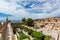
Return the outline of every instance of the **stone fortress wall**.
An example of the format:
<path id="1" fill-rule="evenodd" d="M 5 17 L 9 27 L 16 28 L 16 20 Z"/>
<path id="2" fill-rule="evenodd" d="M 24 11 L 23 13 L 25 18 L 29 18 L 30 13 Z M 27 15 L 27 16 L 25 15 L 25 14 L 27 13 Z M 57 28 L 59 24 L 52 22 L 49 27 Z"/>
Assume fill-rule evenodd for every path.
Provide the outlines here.
<path id="1" fill-rule="evenodd" d="M 46 18 L 44 19 L 37 19 L 34 21 L 35 27 L 40 27 L 47 26 L 58 27 L 60 28 L 60 18 Z"/>
<path id="2" fill-rule="evenodd" d="M 42 19 L 38 19 L 34 20 L 34 25 L 35 23 L 34 27 L 39 29 L 36 29 L 40 32 L 41 29 L 43 33 L 46 34 L 50 35 L 50 36 L 54 38 L 54 40 L 60 40 L 60 18 L 46 18 Z M 56 34 L 57 34 L 57 35 L 56 36 Z M 54 36 L 55 37 L 53 37 L 53 36 Z"/>
<path id="3" fill-rule="evenodd" d="M 13 40 L 13 30 L 9 23 L 11 22 L 7 19 L 9 18 L 7 18 L 5 24 L 4 22 L 3 26 L 1 22 L 0 26 L 0 40 Z M 8 25 L 9 25 L 9 26 L 8 27 Z"/>
<path id="4" fill-rule="evenodd" d="M 0 40 L 6 40 L 7 30 L 7 23 L 8 25 L 7 21 L 6 23 L 2 25 L 2 23 L 0 23 Z"/>

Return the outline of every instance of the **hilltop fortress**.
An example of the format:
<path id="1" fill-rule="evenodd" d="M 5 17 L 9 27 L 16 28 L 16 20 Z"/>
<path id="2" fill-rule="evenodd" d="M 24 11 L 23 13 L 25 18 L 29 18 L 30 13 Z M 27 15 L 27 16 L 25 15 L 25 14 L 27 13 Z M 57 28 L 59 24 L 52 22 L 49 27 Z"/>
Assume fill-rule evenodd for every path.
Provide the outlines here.
<path id="1" fill-rule="evenodd" d="M 44 34 L 48 35 L 52 37 L 52 40 L 60 40 L 60 18 L 46 18 L 42 19 L 38 19 L 34 20 L 34 25 L 35 23 L 34 27 L 39 29 L 36 30 L 39 32 L 41 32 L 42 30 L 43 34 Z"/>
<path id="2" fill-rule="evenodd" d="M 60 40 L 60 18 L 46 18 L 42 19 L 38 19 L 34 20 L 34 27 L 38 28 L 35 30 L 38 32 L 42 32 L 42 33 L 50 36 L 51 38 L 51 40 Z M 16 40 L 13 32 L 13 28 L 11 27 L 15 26 L 19 26 L 23 24 L 19 22 L 20 23 L 10 23 L 9 19 L 7 18 L 6 17 L 6 22 L 4 23 L 0 23 L 0 40 Z M 17 39 L 17 36 L 16 37 Z"/>
<path id="3" fill-rule="evenodd" d="M 60 18 L 47 18 L 43 19 L 38 19 L 34 20 L 35 27 L 41 27 L 48 25 L 49 26 L 56 27 L 60 28 Z M 44 26 L 42 26 L 42 25 L 43 25 Z"/>

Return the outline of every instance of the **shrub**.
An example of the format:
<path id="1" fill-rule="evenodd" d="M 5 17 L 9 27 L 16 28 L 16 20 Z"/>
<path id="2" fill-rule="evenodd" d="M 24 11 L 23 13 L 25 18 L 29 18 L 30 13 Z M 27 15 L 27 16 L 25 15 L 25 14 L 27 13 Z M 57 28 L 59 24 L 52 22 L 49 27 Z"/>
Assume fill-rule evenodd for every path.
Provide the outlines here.
<path id="1" fill-rule="evenodd" d="M 22 29 L 25 31 L 28 31 L 28 34 L 34 38 L 34 40 L 50 40 L 50 37 L 43 34 L 39 32 L 37 32 L 31 29 L 27 28 L 23 26 L 22 25 Z"/>
<path id="2" fill-rule="evenodd" d="M 26 18 L 23 18 L 22 21 L 24 24 L 26 22 Z"/>
<path id="3" fill-rule="evenodd" d="M 23 40 L 27 38 L 30 40 L 31 39 L 22 32 L 18 33 L 20 34 L 20 40 Z"/>

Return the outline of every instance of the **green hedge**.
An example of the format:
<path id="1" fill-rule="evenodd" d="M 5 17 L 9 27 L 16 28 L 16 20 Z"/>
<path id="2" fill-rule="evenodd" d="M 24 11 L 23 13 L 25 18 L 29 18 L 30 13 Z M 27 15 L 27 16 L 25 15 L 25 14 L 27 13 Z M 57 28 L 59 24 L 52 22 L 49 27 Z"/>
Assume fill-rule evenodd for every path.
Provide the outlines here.
<path id="1" fill-rule="evenodd" d="M 21 29 L 28 32 L 28 34 L 32 36 L 34 39 L 35 40 L 50 40 L 50 37 L 39 32 L 34 31 L 31 29 L 26 28 L 28 27 L 21 26 L 20 29 Z"/>
<path id="2" fill-rule="evenodd" d="M 28 32 L 28 34 L 32 36 L 34 39 L 35 40 L 44 40 L 45 36 L 45 35 L 39 32 L 34 31 L 30 29 Z"/>
<path id="3" fill-rule="evenodd" d="M 19 33 L 20 37 L 20 40 L 23 40 L 27 38 L 30 40 L 31 39 L 22 32 Z"/>

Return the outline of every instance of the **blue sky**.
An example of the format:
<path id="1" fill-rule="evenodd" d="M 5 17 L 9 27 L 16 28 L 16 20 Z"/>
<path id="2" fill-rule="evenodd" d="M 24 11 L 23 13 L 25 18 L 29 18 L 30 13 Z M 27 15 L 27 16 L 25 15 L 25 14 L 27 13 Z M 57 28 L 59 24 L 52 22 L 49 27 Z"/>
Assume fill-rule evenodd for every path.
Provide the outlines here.
<path id="1" fill-rule="evenodd" d="M 38 19 L 42 18 L 55 17 L 59 17 L 60 15 L 60 0 L 0 0 L 0 20 L 5 20 L 6 16 L 7 17 L 12 20 L 19 20 L 23 18 L 29 18 Z"/>

